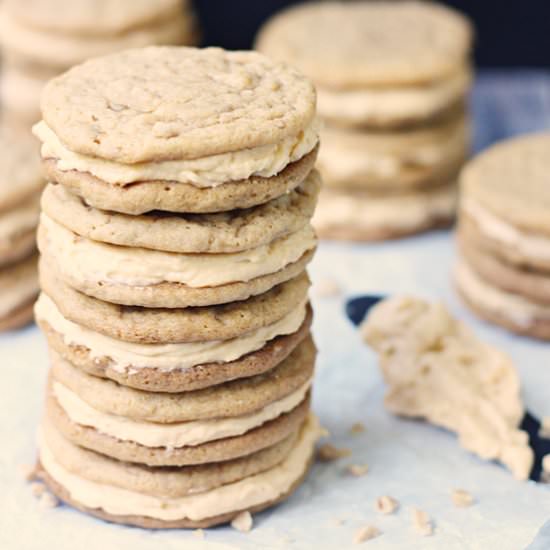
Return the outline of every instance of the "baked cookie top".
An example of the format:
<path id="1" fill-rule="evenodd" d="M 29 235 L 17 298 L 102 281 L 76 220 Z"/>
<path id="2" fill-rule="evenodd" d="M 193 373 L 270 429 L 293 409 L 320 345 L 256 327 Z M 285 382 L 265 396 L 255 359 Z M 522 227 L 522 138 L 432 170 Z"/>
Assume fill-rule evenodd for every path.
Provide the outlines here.
<path id="1" fill-rule="evenodd" d="M 4 124 L 0 124 L 0 211 L 8 209 L 24 201 L 34 194 L 39 192 L 44 184 L 42 174 L 38 142 L 25 132 Z"/>
<path id="2" fill-rule="evenodd" d="M 473 201 L 504 221 L 528 232 L 541 233 L 550 236 L 550 187 L 549 183 L 550 165 L 550 133 L 538 133 L 514 138 L 498 143 L 473 159 L 464 169 L 461 175 L 462 199 L 464 205 L 468 201 Z"/>
<path id="3" fill-rule="evenodd" d="M 26 25 L 54 32 L 95 35 L 116 34 L 124 32 L 137 27 L 155 23 L 162 19 L 166 19 L 175 14 L 182 11 L 182 0 L 118 0 L 114 2 L 110 0 L 7 0 L 4 2 L 6 12 Z"/>
<path id="4" fill-rule="evenodd" d="M 285 61 L 297 67 L 320 85 L 335 88 L 353 88 L 367 86 L 409 85 L 432 81 L 445 77 L 464 63 L 470 50 L 472 39 L 471 25 L 465 17 L 450 8 L 430 3 L 414 1 L 392 2 L 332 2 L 306 4 L 286 10 L 269 21 L 260 32 L 257 41 L 257 48 L 274 59 Z"/>
<path id="5" fill-rule="evenodd" d="M 275 144 L 289 137 L 297 136 L 311 123 L 315 112 L 315 91 L 313 85 L 297 71 L 285 65 L 276 63 L 255 52 L 234 51 L 230 52 L 215 48 L 202 49 L 170 47 L 150 47 L 145 49 L 131 50 L 91 60 L 72 69 L 49 83 L 43 92 L 41 105 L 44 120 L 66 148 L 76 153 L 128 164 L 156 161 L 192 159 Z"/>

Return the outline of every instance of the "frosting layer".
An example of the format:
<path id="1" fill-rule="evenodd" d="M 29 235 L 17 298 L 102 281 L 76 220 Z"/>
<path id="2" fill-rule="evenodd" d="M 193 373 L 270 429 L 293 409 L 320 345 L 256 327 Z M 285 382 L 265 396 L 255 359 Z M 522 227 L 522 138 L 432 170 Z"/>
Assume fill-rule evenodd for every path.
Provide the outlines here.
<path id="1" fill-rule="evenodd" d="M 60 271 L 77 280 L 133 286 L 149 286 L 166 282 L 183 284 L 194 288 L 213 287 L 236 282 L 246 282 L 261 276 L 274 273 L 301 258 L 305 252 L 314 248 L 316 244 L 316 238 L 312 228 L 308 225 L 301 230 L 262 246 L 236 253 L 204 254 L 185 254 L 119 246 L 103 243 L 78 236 L 42 213 L 39 234 L 39 246 L 42 253 L 55 260 Z"/>
<path id="2" fill-rule="evenodd" d="M 33 132 L 42 142 L 41 157 L 56 159 L 58 170 L 65 171 L 73 170 L 89 173 L 105 182 L 124 186 L 132 183 L 158 180 L 188 183 L 200 188 L 214 187 L 230 181 L 244 180 L 252 176 L 270 177 L 279 173 L 289 164 L 299 160 L 315 148 L 319 140 L 320 121 L 314 120 L 306 129 L 297 135 L 285 139 L 281 142 L 238 151 L 230 153 L 225 153 L 189 160 L 175 160 L 156 162 L 146 162 L 134 164 L 124 164 L 76 153 L 64 146 L 54 132 L 42 121 L 34 126 Z"/>
<path id="3" fill-rule="evenodd" d="M 46 294 L 42 293 L 35 306 L 35 315 L 38 320 L 46 321 L 54 330 L 62 335 L 66 344 L 87 347 L 92 358 L 99 358 L 109 357 L 113 362 L 112 368 L 121 372 L 128 369 L 153 368 L 165 371 L 184 369 L 203 364 L 228 362 L 233 361 L 260 349 L 269 341 L 276 337 L 293 333 L 297 331 L 305 319 L 307 300 L 300 302 L 296 308 L 276 323 L 256 330 L 242 337 L 228 340 L 217 340 L 194 343 L 164 344 L 145 344 L 126 342 L 104 335 L 72 322 L 64 317 L 55 304 Z"/>
<path id="4" fill-rule="evenodd" d="M 311 415 L 302 428 L 297 443 L 288 456 L 276 467 L 261 473 L 200 494 L 171 499 L 154 497 L 90 481 L 71 473 L 60 465 L 42 437 L 39 438 L 40 451 L 40 460 L 44 468 L 52 478 L 66 489 L 75 501 L 89 508 L 100 508 L 109 514 L 118 515 L 130 515 L 151 517 L 167 521 L 187 518 L 193 520 L 200 520 L 234 511 L 246 509 L 275 500 L 289 491 L 292 487 L 304 474 L 313 453 L 315 443 L 322 433 L 317 419 Z"/>

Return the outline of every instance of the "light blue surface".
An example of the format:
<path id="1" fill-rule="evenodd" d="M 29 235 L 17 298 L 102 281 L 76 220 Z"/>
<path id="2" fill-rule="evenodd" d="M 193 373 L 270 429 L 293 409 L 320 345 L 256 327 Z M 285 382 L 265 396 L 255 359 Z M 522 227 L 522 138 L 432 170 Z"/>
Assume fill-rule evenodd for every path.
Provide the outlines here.
<path id="1" fill-rule="evenodd" d="M 0 338 L 3 375 L 0 396 L 2 406 L 0 460 L 0 550 L 109 550 L 113 549 L 152 550 L 200 549 L 349 548 L 356 528 L 371 523 L 383 530 L 383 536 L 368 543 L 368 549 L 447 550 L 519 550 L 526 548 L 550 516 L 550 488 L 538 484 L 517 482 L 503 467 L 482 461 L 462 450 L 453 435 L 425 424 L 397 419 L 384 412 L 382 404 L 384 390 L 373 355 L 361 342 L 355 328 L 346 319 L 343 312 L 345 298 L 358 294 L 407 292 L 445 301 L 455 314 L 471 323 L 483 338 L 507 351 L 515 360 L 522 379 L 527 407 L 538 415 L 550 415 L 550 356 L 547 345 L 516 337 L 478 322 L 460 303 L 451 288 L 449 274 L 454 258 L 454 249 L 450 232 L 441 232 L 401 241 L 374 245 L 323 243 L 310 271 L 315 284 L 330 278 L 343 290 L 343 295 L 323 299 L 312 291 L 316 315 L 314 330 L 320 351 L 313 405 L 336 445 L 352 447 L 353 456 L 338 463 L 316 465 L 304 486 L 284 505 L 257 516 L 254 531 L 244 535 L 225 527 L 207 532 L 205 542 L 184 531 L 154 532 L 106 524 L 64 507 L 43 511 L 15 470 L 17 465 L 34 461 L 34 433 L 39 420 L 47 363 L 46 346 L 36 327 Z M 527 73 L 519 77 L 487 76 L 479 82 L 473 103 L 478 147 L 501 136 L 550 126 L 550 78 Z M 436 521 L 435 536 L 421 539 L 411 528 L 410 506 L 426 510 Z M 375 498 L 386 493 L 400 500 L 401 509 L 395 516 L 381 517 L 372 510 Z M 457 487 L 468 490 L 478 499 L 475 507 L 457 510 L 450 501 L 450 491 Z M 362 478 L 350 478 L 342 471 L 349 462 L 370 464 L 370 473 Z M 542 531 L 529 550 L 550 549 L 550 527 Z M 351 436 L 348 429 L 359 420 L 367 426 L 366 434 Z"/>

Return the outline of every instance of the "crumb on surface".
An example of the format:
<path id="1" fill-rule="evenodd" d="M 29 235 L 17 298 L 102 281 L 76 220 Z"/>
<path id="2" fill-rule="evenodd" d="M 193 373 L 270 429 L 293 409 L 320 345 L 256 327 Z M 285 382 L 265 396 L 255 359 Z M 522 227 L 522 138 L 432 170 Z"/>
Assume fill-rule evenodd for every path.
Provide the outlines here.
<path id="1" fill-rule="evenodd" d="M 325 278 L 318 281 L 314 284 L 314 291 L 317 296 L 324 297 L 333 297 L 339 295 L 341 292 L 341 290 L 337 283 L 331 279 Z"/>
<path id="2" fill-rule="evenodd" d="M 360 544 L 369 540 L 376 538 L 382 534 L 380 530 L 376 527 L 372 525 L 368 525 L 363 527 L 356 531 L 353 540 L 353 544 Z"/>
<path id="3" fill-rule="evenodd" d="M 361 422 L 356 422 L 351 426 L 350 431 L 351 434 L 355 435 L 363 433 L 366 431 L 365 425 Z"/>
<path id="4" fill-rule="evenodd" d="M 347 448 L 338 448 L 333 445 L 329 443 L 324 443 L 318 450 L 317 456 L 320 461 L 325 462 L 333 461 L 342 458 L 351 456 L 351 449 Z"/>
<path id="5" fill-rule="evenodd" d="M 241 532 L 248 532 L 252 529 L 253 523 L 253 519 L 249 511 L 245 511 L 240 513 L 232 520 L 231 525 L 233 528 Z"/>
<path id="6" fill-rule="evenodd" d="M 386 515 L 392 514 L 398 509 L 399 505 L 398 501 L 392 497 L 387 495 L 382 496 L 377 498 L 375 502 L 375 510 L 380 513 Z"/>
<path id="7" fill-rule="evenodd" d="M 451 496 L 453 503 L 456 507 L 462 507 L 460 508 L 468 507 L 474 504 L 474 497 L 468 492 L 462 489 L 453 489 Z"/>
<path id="8" fill-rule="evenodd" d="M 38 497 L 45 493 L 46 491 L 46 487 L 43 482 L 37 481 L 33 481 L 35 482 L 30 483 L 30 489 L 33 496 Z"/>
<path id="9" fill-rule="evenodd" d="M 58 499 L 54 495 L 47 491 L 45 491 L 41 494 L 39 502 L 40 507 L 46 509 L 58 507 L 60 503 Z"/>
<path id="10" fill-rule="evenodd" d="M 412 513 L 413 527 L 417 533 L 423 536 L 432 536 L 434 531 L 433 527 L 433 523 L 431 519 L 425 511 L 416 508 L 412 508 Z"/>
<path id="11" fill-rule="evenodd" d="M 350 464 L 346 469 L 347 472 L 352 475 L 356 477 L 360 477 L 368 473 L 369 469 L 369 468 L 368 464 Z"/>
<path id="12" fill-rule="evenodd" d="M 205 538 L 205 533 L 203 529 L 195 529 L 193 532 L 193 534 L 196 538 L 203 539 Z"/>
<path id="13" fill-rule="evenodd" d="M 36 469 L 34 465 L 28 464 L 19 464 L 18 467 L 18 471 L 21 476 L 22 477 L 27 481 L 31 481 L 35 479 L 36 479 Z"/>

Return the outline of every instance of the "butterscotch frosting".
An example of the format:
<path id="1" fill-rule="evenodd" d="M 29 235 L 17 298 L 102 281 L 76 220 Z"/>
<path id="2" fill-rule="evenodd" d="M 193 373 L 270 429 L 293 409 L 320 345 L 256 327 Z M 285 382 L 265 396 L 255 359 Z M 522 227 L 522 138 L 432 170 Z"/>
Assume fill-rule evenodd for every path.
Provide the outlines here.
<path id="1" fill-rule="evenodd" d="M 393 87 L 367 88 L 339 90 L 318 86 L 318 112 L 322 117 L 342 121 L 351 124 L 372 121 L 390 121 L 404 119 L 425 119 L 433 116 L 459 102 L 466 94 L 471 83 L 471 71 L 465 67 L 446 78 L 431 82 L 425 85 Z"/>
<path id="2" fill-rule="evenodd" d="M 195 288 L 213 287 L 238 282 L 246 282 L 278 271 L 300 259 L 304 253 L 316 247 L 316 239 L 313 229 L 309 225 L 296 232 L 259 247 L 235 253 L 205 254 L 187 254 L 118 246 L 78 236 L 42 212 L 39 245 L 41 252 L 55 259 L 59 270 L 76 280 L 132 286 L 149 286 L 166 282 L 183 284 Z"/>
<path id="3" fill-rule="evenodd" d="M 475 221 L 481 233 L 488 238 L 509 249 L 517 251 L 522 257 L 526 256 L 535 260 L 550 260 L 550 240 L 549 238 L 524 231 L 508 223 L 491 212 L 478 202 L 464 196 L 461 200 L 461 209 Z"/>
<path id="4" fill-rule="evenodd" d="M 35 306 L 35 315 L 37 320 L 46 322 L 57 332 L 61 334 L 66 344 L 87 348 L 92 359 L 108 357 L 113 361 L 112 368 L 120 372 L 133 371 L 143 368 L 154 368 L 165 372 L 184 369 L 208 363 L 221 363 L 233 361 L 264 347 L 267 342 L 279 336 L 291 334 L 297 331 L 305 319 L 307 300 L 302 301 L 291 312 L 275 323 L 251 332 L 241 337 L 228 340 L 217 340 L 194 343 L 162 344 L 145 344 L 126 342 L 104 335 L 72 322 L 64 317 L 55 304 L 46 294 L 42 293 Z"/>
<path id="5" fill-rule="evenodd" d="M 70 472 L 59 463 L 43 438 L 39 435 L 40 460 L 43 467 L 53 479 L 69 492 L 71 499 L 88 508 L 100 508 L 111 515 L 126 515 L 150 517 L 167 521 L 187 518 L 196 521 L 238 510 L 248 509 L 260 504 L 270 502 L 287 493 L 304 474 L 313 453 L 315 442 L 323 433 L 316 418 L 310 415 L 301 430 L 298 441 L 287 457 L 278 465 L 266 471 L 202 493 L 176 498 L 160 498 L 87 480 Z"/>
<path id="6" fill-rule="evenodd" d="M 347 227 L 365 231 L 374 230 L 384 227 L 399 229 L 415 228 L 432 219 L 450 219 L 453 215 L 456 207 L 457 193 L 454 185 L 440 187 L 430 192 L 423 192 L 382 196 L 349 193 L 326 189 L 322 192 L 312 223 L 317 229 L 324 230 L 332 228 Z"/>
<path id="7" fill-rule="evenodd" d="M 43 120 L 34 126 L 33 132 L 42 142 L 41 154 L 44 159 L 55 159 L 57 168 L 62 171 L 76 170 L 80 172 L 89 173 L 105 182 L 123 186 L 136 182 L 158 180 L 188 183 L 200 188 L 214 187 L 227 182 L 247 179 L 252 176 L 270 177 L 279 173 L 289 164 L 299 160 L 315 148 L 319 140 L 320 121 L 314 120 L 307 128 L 295 136 L 289 137 L 280 142 L 229 153 L 220 154 L 189 160 L 175 160 L 156 162 L 146 162 L 134 164 L 123 164 L 96 157 L 92 157 L 73 152 L 64 145 Z"/>
<path id="8" fill-rule="evenodd" d="M 365 340 L 379 354 L 380 366 L 388 388 L 385 398 L 385 406 L 395 414 L 422 418 L 457 433 L 461 444 L 484 459 L 502 461 L 518 479 L 527 479 L 533 463 L 533 453 L 528 444 L 528 434 L 518 429 L 524 410 L 520 395 L 520 381 L 511 359 L 499 350 L 480 341 L 465 324 L 453 318 L 442 304 L 432 304 L 413 297 L 396 297 L 385 300 L 373 308 L 361 329 Z"/>
<path id="9" fill-rule="evenodd" d="M 507 292 L 487 283 L 465 262 L 461 261 L 457 265 L 454 273 L 457 284 L 468 300 L 476 304 L 481 308 L 505 319 L 509 319 L 515 324 L 525 328 L 529 327 L 537 320 L 550 320 L 550 306 L 546 306 L 532 302 L 519 295 Z"/>
<path id="10" fill-rule="evenodd" d="M 164 447 L 169 449 L 187 446 L 195 446 L 211 441 L 241 435 L 292 410 L 302 402 L 311 385 L 312 379 L 308 381 L 292 393 L 252 414 L 242 416 L 208 420 L 201 420 L 163 424 L 138 420 L 100 411 L 92 407 L 66 386 L 58 381 L 52 383 L 52 392 L 60 406 L 73 423 L 94 428 L 99 432 L 123 441 L 131 441 L 150 448 Z"/>

